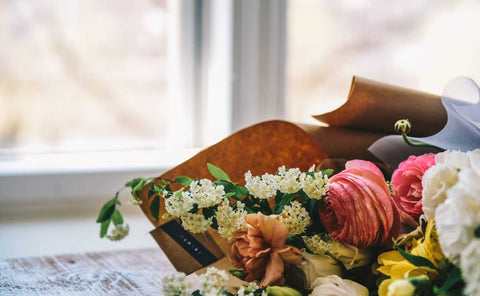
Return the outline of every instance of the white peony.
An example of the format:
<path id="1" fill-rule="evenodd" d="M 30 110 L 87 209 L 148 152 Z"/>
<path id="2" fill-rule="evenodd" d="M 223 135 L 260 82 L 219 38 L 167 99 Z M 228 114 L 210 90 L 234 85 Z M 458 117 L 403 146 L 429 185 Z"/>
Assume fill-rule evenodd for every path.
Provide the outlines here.
<path id="1" fill-rule="evenodd" d="M 437 154 L 435 158 L 435 165 L 426 171 L 422 179 L 423 194 L 422 205 L 424 214 L 429 218 L 435 218 L 438 205 L 444 203 L 447 197 L 447 191 L 455 185 L 458 181 L 458 174 L 461 170 L 472 168 L 478 172 L 480 172 L 480 148 L 471 152 L 447 151 Z"/>
<path id="2" fill-rule="evenodd" d="M 310 296 L 338 296 L 342 295 L 355 296 L 368 296 L 369 293 L 367 288 L 353 281 L 343 279 L 336 275 L 331 275 L 325 277 L 317 278 L 314 282 L 312 286 L 314 288 Z"/>
<path id="3" fill-rule="evenodd" d="M 473 296 L 480 295 L 480 238 L 477 238 L 468 245 L 463 251 L 461 255 L 460 266 L 462 272 L 462 276 L 466 282 L 466 286 L 464 292 L 466 295 Z"/>
<path id="4" fill-rule="evenodd" d="M 443 251 L 454 263 L 458 263 L 460 254 L 471 242 L 474 238 L 474 232 L 476 228 L 480 226 L 480 175 L 471 169 L 463 169 L 458 174 L 458 180 L 457 184 L 447 191 L 447 200 L 438 206 L 436 213 L 436 225 L 440 243 Z"/>

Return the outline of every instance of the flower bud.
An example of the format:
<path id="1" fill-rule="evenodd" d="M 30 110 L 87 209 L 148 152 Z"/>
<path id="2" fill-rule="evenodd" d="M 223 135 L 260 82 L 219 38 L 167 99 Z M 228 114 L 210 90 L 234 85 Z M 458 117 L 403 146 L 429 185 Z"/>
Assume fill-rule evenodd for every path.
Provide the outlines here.
<path id="1" fill-rule="evenodd" d="M 394 128 L 395 132 L 402 134 L 403 133 L 407 134 L 410 132 L 411 128 L 411 124 L 408 119 L 401 119 L 403 120 L 399 120 L 395 123 Z"/>
<path id="2" fill-rule="evenodd" d="M 389 285 L 388 288 L 387 296 L 413 296 L 415 292 L 416 289 L 414 285 L 409 281 L 405 279 L 399 279 L 401 280 L 396 280 Z"/>

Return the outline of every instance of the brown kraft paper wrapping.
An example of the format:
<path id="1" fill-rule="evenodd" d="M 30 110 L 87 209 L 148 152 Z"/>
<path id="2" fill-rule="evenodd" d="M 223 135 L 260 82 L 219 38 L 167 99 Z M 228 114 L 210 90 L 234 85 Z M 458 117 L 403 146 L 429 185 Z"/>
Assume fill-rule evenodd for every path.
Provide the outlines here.
<path id="1" fill-rule="evenodd" d="M 359 77 L 353 77 L 350 91 L 348 99 L 346 103 L 334 111 L 319 115 L 313 116 L 318 120 L 327 124 L 332 127 L 345 127 L 387 134 L 392 134 L 394 123 L 400 119 L 409 119 L 413 126 L 410 135 L 419 137 L 432 135 L 438 132 L 443 128 L 447 121 L 447 114 L 439 96 L 391 85 L 374 81 Z"/>

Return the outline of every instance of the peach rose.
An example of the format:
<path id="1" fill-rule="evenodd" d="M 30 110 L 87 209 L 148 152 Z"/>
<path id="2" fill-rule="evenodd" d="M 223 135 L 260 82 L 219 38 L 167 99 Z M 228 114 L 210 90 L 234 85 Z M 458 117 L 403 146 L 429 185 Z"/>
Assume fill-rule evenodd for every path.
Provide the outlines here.
<path id="1" fill-rule="evenodd" d="M 400 215 L 395 202 L 390 195 L 390 191 L 380 170 L 372 162 L 360 160 L 353 160 L 346 163 L 346 169 L 330 178 L 330 185 L 328 193 L 324 200 L 324 205 L 320 212 L 320 218 L 332 238 L 357 247 L 361 249 L 375 246 L 392 245 L 392 237 L 398 237 L 401 225 Z"/>
<path id="2" fill-rule="evenodd" d="M 247 274 L 246 281 L 261 280 L 259 287 L 264 288 L 276 282 L 282 278 L 285 263 L 298 265 L 302 263 L 302 252 L 296 248 L 285 244 L 288 234 L 288 229 L 284 224 L 272 217 L 258 213 L 245 216 L 245 221 L 247 225 L 247 230 L 239 230 L 234 233 L 234 242 L 231 248 L 230 257 L 232 264 L 237 268 L 242 268 Z"/>
<path id="3" fill-rule="evenodd" d="M 392 185 L 395 193 L 394 198 L 401 209 L 406 213 L 415 219 L 418 219 L 423 212 L 422 207 L 422 179 L 425 172 L 435 164 L 435 154 L 431 153 L 420 156 L 411 156 L 406 160 L 400 163 L 399 167 L 393 172 L 392 179 Z"/>

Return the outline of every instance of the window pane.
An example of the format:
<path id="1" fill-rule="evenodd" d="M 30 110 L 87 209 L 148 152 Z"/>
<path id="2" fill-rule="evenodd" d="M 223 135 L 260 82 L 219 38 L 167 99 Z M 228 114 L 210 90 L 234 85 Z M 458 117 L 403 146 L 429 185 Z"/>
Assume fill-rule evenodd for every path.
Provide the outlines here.
<path id="1" fill-rule="evenodd" d="M 310 115 L 329 111 L 342 104 L 347 98 L 351 79 L 354 75 L 439 94 L 450 79 L 461 75 L 470 77 L 480 84 L 480 41 L 476 31 L 480 26 L 480 1 L 420 0 L 416 1 L 316 0 L 296 0 L 289 2 L 288 19 L 287 115 L 290 120 L 314 122 Z"/>
<path id="2" fill-rule="evenodd" d="M 0 152 L 13 149 L 17 151 L 90 150 L 118 149 L 162 146 L 168 127 L 167 97 L 169 83 L 167 67 L 167 33 L 169 29 L 167 19 L 168 11 L 165 0 L 64 0 L 14 1 L 0 0 Z"/>

